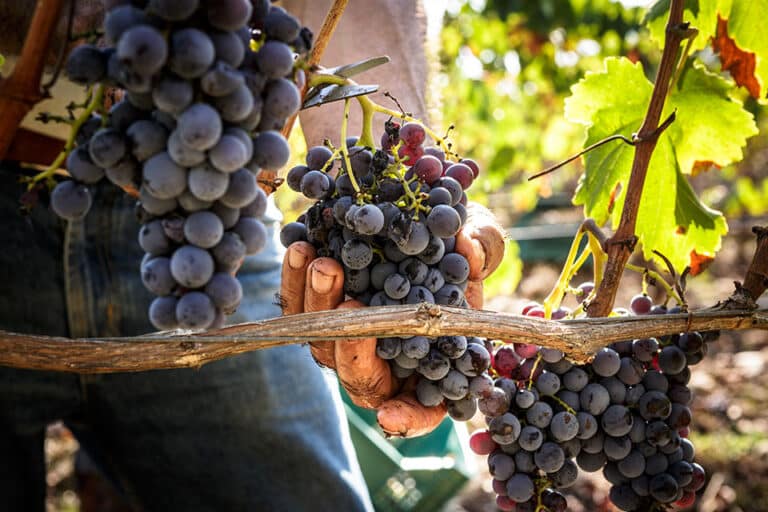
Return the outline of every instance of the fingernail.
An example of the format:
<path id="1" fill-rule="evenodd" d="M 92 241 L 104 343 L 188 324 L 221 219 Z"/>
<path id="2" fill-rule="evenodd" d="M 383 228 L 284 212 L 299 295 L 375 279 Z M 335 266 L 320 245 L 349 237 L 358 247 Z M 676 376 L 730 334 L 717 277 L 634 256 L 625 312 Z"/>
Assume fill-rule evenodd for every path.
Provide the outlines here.
<path id="1" fill-rule="evenodd" d="M 333 287 L 335 280 L 335 276 L 326 274 L 314 267 L 311 272 L 310 283 L 313 290 L 319 293 L 329 293 Z"/>
<path id="2" fill-rule="evenodd" d="M 288 265 L 293 269 L 300 269 L 304 267 L 307 260 L 307 256 L 301 250 L 295 249 L 289 250 L 288 257 Z"/>

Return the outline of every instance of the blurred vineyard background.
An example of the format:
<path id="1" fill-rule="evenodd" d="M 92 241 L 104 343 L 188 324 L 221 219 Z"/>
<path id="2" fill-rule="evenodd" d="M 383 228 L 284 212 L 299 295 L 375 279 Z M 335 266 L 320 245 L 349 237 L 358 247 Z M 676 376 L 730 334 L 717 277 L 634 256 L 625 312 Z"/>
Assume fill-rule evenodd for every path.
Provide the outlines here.
<path id="1" fill-rule="evenodd" d="M 542 300 L 554 283 L 572 236 L 582 218 L 582 211 L 570 203 L 583 169 L 578 160 L 543 178 L 528 182 L 527 177 L 581 150 L 584 128 L 566 121 L 562 111 L 571 86 L 590 71 L 600 71 L 604 57 L 620 55 L 642 63 L 651 80 L 660 56 L 642 22 L 647 10 L 636 2 L 604 0 L 426 0 L 431 52 L 438 62 L 431 76 L 432 123 L 445 131 L 450 123 L 456 125 L 450 134 L 456 150 L 479 161 L 484 174 L 470 192 L 470 198 L 491 208 L 510 233 L 509 250 L 503 265 L 486 283 L 487 309 L 517 313 L 526 300 Z M 725 333 L 694 372 L 691 385 L 695 392 L 692 440 L 709 479 L 696 508 L 703 511 L 768 511 L 768 340 L 763 332 L 746 332 L 741 335 Z M 706 307 L 729 295 L 733 281 L 742 278 L 755 247 L 750 227 L 768 221 L 768 137 L 766 109 L 740 90 L 762 133 L 750 140 L 742 163 L 721 169 L 703 165 L 690 182 L 709 207 L 725 212 L 730 228 L 718 257 L 706 272 L 689 281 L 687 297 L 691 307 Z M 76 441 L 60 426 L 53 426 L 45 449 L 49 462 L 49 511 L 74 511 L 82 509 L 73 472 Z M 470 462 L 477 468 L 460 493 L 444 506 L 444 512 L 482 512 L 496 510 L 483 457 Z M 581 478 L 569 498 L 570 511 L 613 511 L 607 500 L 607 486 L 592 474 Z M 275 198 L 289 221 L 305 206 L 284 186 Z M 627 305 L 630 297 L 642 289 L 639 275 L 626 276 L 616 306 Z M 701 57 L 715 71 L 720 62 L 709 46 L 702 44 Z M 297 129 L 292 141 L 298 160 L 304 149 Z M 121 510 L 102 500 L 97 510 Z M 481 417 L 469 424 L 470 429 L 482 427 Z M 663 299 L 653 286 L 648 293 Z M 577 280 L 590 280 L 590 275 L 579 275 Z M 686 3 L 695 10 L 696 0 Z"/>

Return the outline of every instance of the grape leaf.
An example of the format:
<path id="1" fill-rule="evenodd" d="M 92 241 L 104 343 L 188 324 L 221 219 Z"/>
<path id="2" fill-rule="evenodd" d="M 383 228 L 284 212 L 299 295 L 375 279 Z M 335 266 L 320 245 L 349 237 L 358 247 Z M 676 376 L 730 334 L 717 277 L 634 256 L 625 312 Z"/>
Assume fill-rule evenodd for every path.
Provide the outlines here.
<path id="1" fill-rule="evenodd" d="M 759 84 L 759 89 L 748 88 L 753 96 L 759 98 L 765 98 L 768 91 L 768 38 L 765 37 L 760 20 L 765 20 L 768 15 L 768 0 L 751 0 L 747 1 L 733 1 L 729 14 L 723 13 L 723 17 L 727 19 L 727 27 L 728 37 L 732 39 L 738 49 L 746 54 L 753 53 L 755 60 L 754 78 Z M 737 83 L 743 84 L 748 76 L 738 76 Z M 748 75 L 748 70 L 741 70 L 744 75 Z"/>
<path id="2" fill-rule="evenodd" d="M 677 148 L 679 143 L 686 162 L 706 159 L 694 151 L 696 139 L 711 144 L 710 137 L 726 137 L 718 132 L 717 125 L 709 131 L 697 126 L 688 134 L 683 123 L 675 122 L 672 126 L 679 125 L 677 133 L 669 130 L 661 135 L 651 159 L 637 217 L 636 232 L 644 257 L 657 260 L 652 251 L 657 250 L 666 256 L 678 272 L 692 264 L 691 255 L 711 256 L 719 249 L 721 238 L 727 231 L 726 221 L 720 212 L 710 209 L 699 201 L 680 169 Z M 572 88 L 572 94 L 566 101 L 566 117 L 587 127 L 586 146 L 616 134 L 628 136 L 641 125 L 652 91 L 652 85 L 645 77 L 641 66 L 624 59 L 607 59 L 604 72 L 589 74 Z M 573 199 L 575 204 L 584 206 L 585 216 L 594 218 L 600 225 L 610 221 L 614 228 L 618 225 L 626 196 L 626 189 L 634 155 L 634 147 L 618 142 L 602 146 L 585 156 L 585 170 Z M 707 97 L 704 85 L 721 86 L 719 82 L 710 82 L 710 75 L 696 75 L 696 69 L 688 69 L 693 74 L 681 80 L 677 106 L 679 115 L 694 122 L 703 115 L 690 107 L 696 101 L 705 101 L 701 108 L 709 105 L 705 102 L 721 99 L 721 90 L 715 86 L 714 99 Z M 724 146 L 729 149 L 732 143 L 724 142 Z"/>
<path id="3" fill-rule="evenodd" d="M 712 43 L 713 50 L 719 55 L 721 63 L 722 69 L 730 73 L 737 85 L 745 87 L 752 97 L 759 97 L 760 93 L 760 85 L 755 75 L 756 63 L 756 55 L 752 52 L 745 52 L 738 47 L 733 39 L 729 37 L 727 28 L 728 20 L 718 17 L 718 25 L 717 36 Z"/>
<path id="4" fill-rule="evenodd" d="M 731 0 L 686 0 L 683 15 L 684 22 L 689 22 L 693 28 L 698 29 L 698 34 L 691 46 L 692 51 L 700 50 L 708 46 L 711 40 L 716 34 L 718 13 L 726 13 L 730 11 Z M 643 22 L 649 30 L 652 39 L 660 46 L 664 46 L 666 24 L 669 16 L 670 0 L 659 0 L 650 7 Z"/>
<path id="5" fill-rule="evenodd" d="M 681 78 L 668 100 L 665 110 L 664 118 L 673 111 L 677 111 L 677 119 L 666 132 L 672 139 L 681 171 L 687 175 L 693 171 L 697 162 L 706 161 L 720 167 L 742 159 L 743 155 L 742 150 L 748 138 L 757 134 L 758 130 L 752 114 L 745 110 L 742 105 L 732 100 L 728 94 L 733 87 L 728 81 L 717 75 L 709 72 L 699 65 L 694 65 L 685 69 Z"/>
<path id="6" fill-rule="evenodd" d="M 686 0 L 683 19 L 700 31 L 692 46 L 692 50 L 704 49 L 712 40 L 713 49 L 719 53 L 724 70 L 730 71 L 738 85 L 744 85 L 755 98 L 765 98 L 768 90 L 768 40 L 762 31 L 761 24 L 755 21 L 768 18 L 768 0 Z M 666 24 L 669 10 L 670 0 L 660 0 L 651 6 L 644 20 L 652 37 L 659 45 L 663 45 Z"/>

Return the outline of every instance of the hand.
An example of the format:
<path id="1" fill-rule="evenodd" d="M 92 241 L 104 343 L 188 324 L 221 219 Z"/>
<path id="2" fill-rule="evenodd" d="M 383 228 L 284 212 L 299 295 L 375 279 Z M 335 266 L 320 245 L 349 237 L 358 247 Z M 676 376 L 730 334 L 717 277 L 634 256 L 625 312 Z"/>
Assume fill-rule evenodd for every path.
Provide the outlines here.
<path id="1" fill-rule="evenodd" d="M 362 338 L 352 340 L 315 342 L 311 344 L 312 354 L 319 364 L 334 369 L 355 405 L 378 410 L 377 418 L 380 425 L 387 434 L 408 437 L 426 434 L 438 426 L 446 414 L 445 404 L 427 408 L 418 402 L 414 389 L 416 380 L 414 376 L 404 381 L 397 379 L 390 371 L 389 362 L 376 356 L 376 338 Z M 365 307 L 356 300 L 344 300 L 343 283 L 343 268 L 337 261 L 326 257 L 317 258 L 315 248 L 307 242 L 296 242 L 288 248 L 283 265 L 281 294 L 284 315 L 335 309 Z M 504 252 L 504 233 L 488 211 L 476 205 L 471 205 L 467 222 L 457 236 L 456 251 L 465 256 L 470 264 L 470 281 L 467 286 L 466 298 L 472 308 L 481 308 L 483 303 L 482 281 L 498 267 Z"/>

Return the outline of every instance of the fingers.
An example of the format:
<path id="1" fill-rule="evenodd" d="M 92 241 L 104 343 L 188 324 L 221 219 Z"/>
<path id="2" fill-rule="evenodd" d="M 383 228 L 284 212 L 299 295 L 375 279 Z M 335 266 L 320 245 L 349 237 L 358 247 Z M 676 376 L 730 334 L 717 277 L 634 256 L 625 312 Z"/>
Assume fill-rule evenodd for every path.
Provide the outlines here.
<path id="1" fill-rule="evenodd" d="M 306 287 L 304 301 L 304 312 L 333 310 L 342 302 L 344 294 L 343 290 L 344 276 L 342 266 L 332 258 L 322 257 L 312 261 L 306 273 Z"/>
<path id="2" fill-rule="evenodd" d="M 289 247 L 285 253 L 282 270 L 281 285 L 281 301 L 284 315 L 296 314 L 304 312 L 305 290 L 305 285 L 308 266 L 315 258 L 316 252 L 313 246 L 306 242 L 296 242 Z"/>
<path id="3" fill-rule="evenodd" d="M 389 398 L 395 393 L 398 384 L 391 372 L 388 362 L 376 356 L 376 338 L 362 338 L 334 342 L 335 349 L 334 353 L 335 367 L 339 379 L 356 405 L 367 408 L 378 408 L 383 401 Z M 341 304 L 337 309 L 358 308 L 365 306 L 361 303 L 354 300 L 350 300 Z"/>
<path id="4" fill-rule="evenodd" d="M 466 257 L 470 266 L 469 280 L 478 281 L 484 279 L 496 269 L 503 259 L 505 247 L 504 236 L 504 231 L 488 210 L 477 205 L 471 204 L 469 210 L 470 214 L 466 223 L 456 238 L 456 251 Z"/>
<path id="5" fill-rule="evenodd" d="M 483 281 L 468 281 L 466 290 L 465 291 L 465 297 L 470 307 L 470 308 L 478 310 L 483 308 Z"/>
<path id="6" fill-rule="evenodd" d="M 323 257 L 313 260 L 309 265 L 306 272 L 304 291 L 303 311 L 307 312 L 333 310 L 343 301 L 343 270 L 340 264 L 331 258 Z M 320 364 L 328 367 L 335 368 L 334 357 L 334 341 L 311 342 L 311 350 L 314 357 Z"/>
<path id="7" fill-rule="evenodd" d="M 392 436 L 407 437 L 413 437 L 427 434 L 436 428 L 444 418 L 447 410 L 444 404 L 432 407 L 424 407 L 418 401 L 413 391 L 403 393 L 392 399 L 384 402 L 378 409 L 377 420 L 384 432 Z"/>

